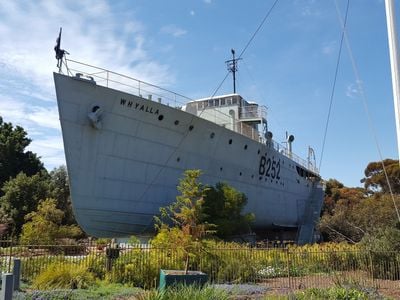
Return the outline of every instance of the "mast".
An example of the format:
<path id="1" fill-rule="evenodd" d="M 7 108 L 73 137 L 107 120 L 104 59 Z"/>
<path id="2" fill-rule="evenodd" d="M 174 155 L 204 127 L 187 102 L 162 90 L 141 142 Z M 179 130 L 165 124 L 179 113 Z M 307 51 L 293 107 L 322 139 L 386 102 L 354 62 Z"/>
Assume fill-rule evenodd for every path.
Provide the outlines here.
<path id="1" fill-rule="evenodd" d="M 233 49 L 231 49 L 232 57 L 232 59 L 225 62 L 227 65 L 228 71 L 233 73 L 233 91 L 235 95 L 236 93 L 236 77 L 235 75 L 237 71 L 237 61 L 241 59 L 241 58 L 236 59 L 235 56 L 235 50 Z"/>
<path id="2" fill-rule="evenodd" d="M 399 79 L 400 71 L 399 73 L 398 50 L 398 45 L 396 25 L 395 14 L 395 5 L 393 0 L 385 0 L 386 15 L 387 23 L 388 36 L 390 57 L 391 67 L 392 81 L 392 85 L 394 101 L 395 116 L 396 120 L 397 140 L 398 148 L 399 162 L 400 164 L 400 83 Z"/>

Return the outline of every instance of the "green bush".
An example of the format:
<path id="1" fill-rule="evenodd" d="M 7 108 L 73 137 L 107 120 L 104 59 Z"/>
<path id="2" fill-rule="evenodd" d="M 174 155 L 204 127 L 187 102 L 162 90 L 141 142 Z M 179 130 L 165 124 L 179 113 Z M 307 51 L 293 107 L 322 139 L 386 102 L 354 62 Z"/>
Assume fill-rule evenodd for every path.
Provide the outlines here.
<path id="1" fill-rule="evenodd" d="M 50 265 L 33 280 L 32 288 L 43 290 L 54 289 L 85 289 L 95 284 L 95 279 L 93 274 L 88 271 L 86 267 L 79 265 L 71 263 L 59 264 L 55 263 Z"/>
<path id="2" fill-rule="evenodd" d="M 369 253 L 369 258 L 370 262 L 366 265 L 367 271 L 371 272 L 374 278 L 394 280 L 400 280 L 400 230 L 395 228 L 377 229 L 373 234 L 366 234 L 361 242 L 361 246 L 363 250 Z"/>
<path id="3" fill-rule="evenodd" d="M 181 286 L 173 287 L 169 288 L 162 292 L 155 290 L 145 292 L 138 296 L 136 296 L 136 299 L 141 300 L 194 300 L 192 299 L 201 300 L 226 300 L 231 299 L 229 295 L 226 291 L 212 287 L 208 286 L 201 288 L 200 287 L 191 285 L 192 286 Z"/>
<path id="4" fill-rule="evenodd" d="M 370 291 L 364 291 L 358 288 L 352 287 L 334 287 L 325 289 L 315 288 L 311 288 L 301 292 L 296 293 L 294 299 L 303 300 L 307 300 L 311 299 L 316 300 L 359 300 L 378 299 L 374 292 L 374 296 Z"/>
<path id="5" fill-rule="evenodd" d="M 28 282 L 30 282 L 46 269 L 50 264 L 58 265 L 62 264 L 66 262 L 65 258 L 62 256 L 50 256 L 52 257 L 44 256 L 33 256 L 29 257 L 21 257 L 21 269 L 22 279 Z"/>

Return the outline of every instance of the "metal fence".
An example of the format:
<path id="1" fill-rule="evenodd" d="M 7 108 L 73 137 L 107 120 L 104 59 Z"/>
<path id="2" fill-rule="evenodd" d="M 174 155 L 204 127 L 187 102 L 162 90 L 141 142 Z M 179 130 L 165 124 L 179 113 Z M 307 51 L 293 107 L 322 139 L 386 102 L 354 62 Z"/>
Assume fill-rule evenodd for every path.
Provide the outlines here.
<path id="1" fill-rule="evenodd" d="M 314 252 L 296 249 L 252 248 L 239 246 L 237 247 L 216 247 L 204 249 L 200 252 L 191 254 L 189 261 L 189 269 L 202 271 L 208 274 L 210 283 L 252 283 L 265 285 L 272 289 L 286 289 L 290 290 L 314 287 L 328 287 L 337 284 L 355 283 L 370 287 L 396 289 L 400 289 L 400 254 L 396 252 L 330 251 L 322 251 Z M 150 288 L 157 287 L 160 269 L 184 269 L 186 254 L 176 249 L 166 249 L 154 248 L 144 245 L 120 245 L 112 247 L 98 244 L 87 244 L 67 246 L 41 245 L 15 245 L 2 243 L 0 250 L 2 272 L 12 270 L 12 258 L 17 257 L 21 259 L 22 267 L 21 278 L 26 281 L 32 281 L 37 275 L 53 265 L 75 268 L 79 266 L 83 266 L 98 278 L 112 282 L 127 283 L 137 287 Z"/>

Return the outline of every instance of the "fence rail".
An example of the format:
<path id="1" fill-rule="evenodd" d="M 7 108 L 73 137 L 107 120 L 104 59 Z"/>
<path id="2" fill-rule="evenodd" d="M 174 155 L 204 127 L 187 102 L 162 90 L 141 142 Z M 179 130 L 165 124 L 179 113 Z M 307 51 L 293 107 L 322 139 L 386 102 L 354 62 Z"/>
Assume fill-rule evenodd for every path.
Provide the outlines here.
<path id="1" fill-rule="evenodd" d="M 273 289 L 294 289 L 316 287 L 328 287 L 338 283 L 353 282 L 374 287 L 400 288 L 400 254 L 393 252 L 331 251 L 310 252 L 287 249 L 237 247 L 239 248 L 218 247 L 209 249 L 193 255 L 190 259 L 190 269 L 203 271 L 208 274 L 210 283 L 254 283 L 266 285 Z M 184 269 L 185 257 L 184 253 L 175 249 L 154 248 L 142 245 L 133 246 L 127 245 L 120 245 L 116 248 L 102 245 L 88 244 L 68 246 L 40 245 L 7 245 L 3 241 L 0 249 L 1 267 L 2 272 L 12 270 L 12 258 L 17 257 L 21 259 L 22 266 L 21 279 L 31 281 L 40 273 L 53 264 L 69 266 L 73 267 L 77 265 L 84 266 L 98 278 L 113 282 L 126 283 L 145 288 L 157 288 L 160 269 Z"/>

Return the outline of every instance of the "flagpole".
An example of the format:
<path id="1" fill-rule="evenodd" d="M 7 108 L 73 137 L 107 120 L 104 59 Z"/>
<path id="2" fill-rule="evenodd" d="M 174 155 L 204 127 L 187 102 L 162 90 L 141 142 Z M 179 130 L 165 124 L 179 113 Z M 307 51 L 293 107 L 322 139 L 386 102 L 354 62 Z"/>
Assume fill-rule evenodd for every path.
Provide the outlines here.
<path id="1" fill-rule="evenodd" d="M 400 165 L 400 87 L 399 74 L 400 76 L 398 57 L 398 43 L 396 26 L 395 13 L 395 5 L 393 0 L 385 0 L 386 15 L 388 35 L 389 48 L 391 68 L 392 80 L 392 86 L 394 101 L 394 106 L 396 123 L 399 163 Z"/>

